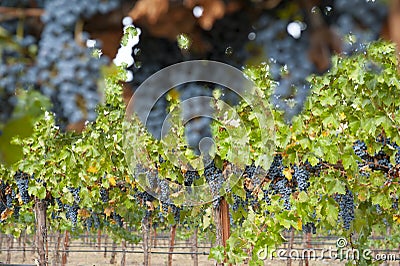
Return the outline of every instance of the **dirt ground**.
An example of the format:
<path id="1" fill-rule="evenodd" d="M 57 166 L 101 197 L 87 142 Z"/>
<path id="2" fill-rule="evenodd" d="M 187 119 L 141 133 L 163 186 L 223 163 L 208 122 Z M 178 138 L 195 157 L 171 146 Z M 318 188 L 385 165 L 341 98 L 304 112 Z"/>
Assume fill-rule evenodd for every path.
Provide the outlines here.
<path id="1" fill-rule="evenodd" d="M 76 266 L 96 266 L 121 265 L 122 254 L 117 254 L 114 264 L 110 263 L 111 253 L 108 253 L 106 257 L 104 257 L 104 252 L 86 253 L 77 253 L 71 253 L 68 259 L 67 265 Z M 25 262 L 23 262 L 21 253 L 16 253 L 12 254 L 11 264 L 27 264 L 34 265 L 33 259 L 36 257 L 30 252 L 28 251 Z M 193 260 L 190 255 L 185 255 L 173 254 L 173 265 L 180 266 L 193 265 Z M 143 266 L 143 254 L 126 254 L 126 266 Z M 166 266 L 167 264 L 168 255 L 164 254 L 151 254 L 151 265 L 156 266 Z M 345 264 L 338 261 L 310 261 L 310 266 L 324 265 L 329 266 L 331 265 L 340 266 Z M 215 265 L 213 262 L 207 259 L 208 255 L 199 255 L 199 266 L 210 266 Z M 288 265 L 286 261 L 272 260 L 267 260 L 263 265 L 274 265 L 281 266 Z M 4 262 L 6 258 L 5 252 L 0 253 L 0 262 Z M 292 263 L 293 266 L 299 265 L 306 265 L 298 260 L 294 260 Z M 54 262 L 51 256 L 49 256 L 49 265 L 59 265 Z M 386 264 L 389 265 L 399 265 L 399 263 L 393 263 Z"/>
<path id="2" fill-rule="evenodd" d="M 70 252 L 67 258 L 67 265 L 76 266 L 94 266 L 121 265 L 123 254 L 120 252 L 115 253 L 115 257 L 112 261 L 112 243 L 105 241 L 100 250 L 92 243 L 84 242 L 80 240 L 73 240 L 70 245 Z M 15 241 L 10 253 L 11 257 L 10 263 L 20 265 L 35 265 L 34 260 L 37 255 L 32 252 L 32 246 L 26 245 L 25 259 L 23 259 L 23 247 Z M 193 259 L 191 254 L 173 254 L 173 261 L 172 265 L 180 266 L 193 265 Z M 143 254 L 139 253 L 126 253 L 125 265 L 130 266 L 143 266 Z M 161 254 L 151 253 L 151 265 L 156 266 L 167 266 L 168 254 Z M 337 260 L 322 261 L 318 260 L 310 260 L 309 266 L 324 265 L 340 266 L 345 264 Z M 208 255 L 202 254 L 198 256 L 198 265 L 203 266 L 215 265 L 214 261 L 208 259 Z M 151 248 L 152 252 L 168 252 L 168 241 L 159 241 L 158 246 Z M 190 244 L 183 242 L 179 242 L 173 252 L 178 252 L 186 253 L 190 252 Z M 48 257 L 49 265 L 53 265 L 57 266 L 62 264 L 56 262 L 53 246 L 49 244 L 49 252 Z M 0 247 L 0 266 L 7 261 L 7 254 L 5 242 Z M 276 260 L 266 260 L 263 265 L 275 265 L 279 266 L 290 265 L 284 260 L 274 259 Z M 143 250 L 138 246 L 128 246 L 125 250 L 135 252 L 140 252 Z M 198 252 L 209 252 L 209 247 L 205 243 L 199 246 Z M 306 264 L 299 260 L 293 260 L 291 265 L 294 266 L 302 266 Z M 399 262 L 392 262 L 385 265 L 400 265 Z M 122 251 L 120 244 L 116 246 L 116 251 Z"/>
<path id="3" fill-rule="evenodd" d="M 69 255 L 67 265 L 80 266 L 96 266 L 117 265 L 121 265 L 122 254 L 118 252 L 115 258 L 115 263 L 111 264 L 111 253 L 107 253 L 107 257 L 104 257 L 104 252 L 83 253 L 75 252 Z M 30 252 L 26 252 L 26 259 L 23 263 L 22 256 L 22 252 L 13 252 L 11 259 L 11 263 L 18 264 L 16 263 L 27 264 L 34 264 L 33 260 L 36 256 Z M 193 265 L 193 260 L 190 255 L 173 254 L 173 265 L 180 266 Z M 126 254 L 126 265 L 139 266 L 143 266 L 143 254 Z M 156 266 L 167 266 L 168 254 L 151 254 L 151 265 Z M 207 255 L 199 255 L 198 257 L 199 265 L 204 266 L 211 266 L 216 264 L 209 260 Z M 314 266 L 319 265 L 332 265 L 339 266 L 345 264 L 338 261 L 329 262 L 321 261 L 310 261 L 310 265 Z M 274 260 L 265 261 L 264 265 L 275 265 L 280 266 L 287 265 L 287 261 Z M 54 262 L 53 256 L 49 255 L 49 265 L 59 265 Z M 6 258 L 5 252 L 0 253 L 0 261 L 4 262 Z M 298 265 L 306 265 L 298 261 L 294 260 L 292 264 L 293 266 Z M 175 249 L 175 251 L 186 251 L 182 249 Z"/>
<path id="4" fill-rule="evenodd" d="M 67 265 L 76 266 L 96 266 L 117 265 L 121 265 L 122 254 L 117 254 L 115 259 L 115 263 L 110 263 L 111 257 L 111 252 L 104 258 L 104 252 L 82 253 L 75 252 L 70 254 L 68 258 Z M 22 259 L 22 254 L 18 253 L 12 254 L 11 263 L 16 264 L 34 264 L 33 260 L 36 256 L 29 252 L 24 263 Z M 143 265 L 143 254 L 126 254 L 126 265 L 139 266 Z M 193 261 L 190 255 L 173 255 L 173 265 L 192 265 Z M 167 264 L 168 255 L 164 254 L 151 254 L 151 265 L 158 266 L 163 266 Z M 199 258 L 199 265 L 203 265 L 206 266 L 214 264 L 207 259 L 207 256 L 201 255 Z M 6 260 L 6 256 L 5 252 L 0 253 L 0 262 L 4 262 Z M 55 263 L 54 264 L 54 259 L 49 255 L 49 265 L 60 265 Z"/>

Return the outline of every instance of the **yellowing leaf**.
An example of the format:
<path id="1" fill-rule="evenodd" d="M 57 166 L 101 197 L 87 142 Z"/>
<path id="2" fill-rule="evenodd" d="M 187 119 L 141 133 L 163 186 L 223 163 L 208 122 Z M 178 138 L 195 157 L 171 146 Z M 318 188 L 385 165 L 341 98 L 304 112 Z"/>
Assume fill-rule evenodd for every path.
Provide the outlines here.
<path id="1" fill-rule="evenodd" d="M 105 207 L 104 214 L 108 217 L 109 217 L 113 211 L 113 208 L 111 207 L 107 207 L 106 209 Z"/>
<path id="2" fill-rule="evenodd" d="M 395 214 L 394 216 L 393 214 L 393 221 L 399 224 L 400 224 L 400 215 Z"/>
<path id="3" fill-rule="evenodd" d="M 86 218 L 90 217 L 90 213 L 85 209 L 79 209 L 78 211 L 78 215 L 81 217 Z"/>
<path id="4" fill-rule="evenodd" d="M 302 230 L 302 220 L 300 219 L 298 219 L 296 227 L 297 227 L 297 230 Z"/>
<path id="5" fill-rule="evenodd" d="M 94 166 L 89 166 L 87 170 L 87 172 L 91 173 L 95 173 L 94 174 L 98 172 L 98 169 Z"/>
<path id="6" fill-rule="evenodd" d="M 7 209 L 1 213 L 1 220 L 3 220 L 7 219 L 8 216 L 12 215 L 13 211 L 14 210 L 8 209 Z"/>
<path id="7" fill-rule="evenodd" d="M 114 177 L 109 177 L 108 180 L 110 185 L 112 186 L 116 186 L 116 181 Z"/>
<path id="8" fill-rule="evenodd" d="M 169 91 L 167 96 L 167 100 L 175 100 L 179 99 L 179 92 L 175 89 L 173 89 Z"/>
<path id="9" fill-rule="evenodd" d="M 292 176 L 291 169 L 289 168 L 287 168 L 283 170 L 283 173 L 285 177 L 289 180 L 293 179 L 292 178 Z"/>
<path id="10" fill-rule="evenodd" d="M 367 199 L 366 191 L 360 191 L 358 195 L 358 199 L 363 202 Z"/>

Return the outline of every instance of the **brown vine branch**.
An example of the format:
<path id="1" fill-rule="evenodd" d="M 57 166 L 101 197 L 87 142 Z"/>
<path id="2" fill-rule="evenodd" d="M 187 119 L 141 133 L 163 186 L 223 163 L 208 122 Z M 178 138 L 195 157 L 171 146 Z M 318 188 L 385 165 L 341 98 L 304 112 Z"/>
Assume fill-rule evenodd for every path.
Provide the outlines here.
<path id="1" fill-rule="evenodd" d="M 0 7 L 0 13 L 12 18 L 32 17 L 40 17 L 44 12 L 44 10 L 40 8 L 22 8 L 4 7 Z"/>

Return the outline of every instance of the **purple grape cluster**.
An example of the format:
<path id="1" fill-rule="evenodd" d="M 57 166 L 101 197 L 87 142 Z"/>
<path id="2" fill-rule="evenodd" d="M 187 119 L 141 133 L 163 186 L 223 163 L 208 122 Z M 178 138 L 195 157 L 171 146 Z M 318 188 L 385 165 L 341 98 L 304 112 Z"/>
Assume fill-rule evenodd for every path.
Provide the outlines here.
<path id="1" fill-rule="evenodd" d="M 347 230 L 349 230 L 352 222 L 355 218 L 355 210 L 354 212 L 355 207 L 354 200 L 354 196 L 352 192 L 348 189 L 347 189 L 345 194 L 338 194 L 334 197 L 337 202 L 339 205 L 339 216 L 343 224 L 343 227 Z"/>
<path id="2" fill-rule="evenodd" d="M 214 161 L 212 161 L 205 167 L 204 171 L 204 175 L 206 180 L 210 187 L 211 193 L 213 197 L 213 207 L 215 208 L 219 206 L 220 198 L 220 190 L 224 181 L 224 179 L 222 175 L 222 171 L 218 168 L 215 165 Z"/>
<path id="3" fill-rule="evenodd" d="M 310 174 L 304 167 L 300 167 L 296 165 L 293 168 L 294 171 L 293 176 L 294 179 L 297 183 L 297 185 L 300 191 L 306 191 L 309 186 L 309 182 Z"/>
<path id="4" fill-rule="evenodd" d="M 99 192 L 100 194 L 100 198 L 103 203 L 107 203 L 109 201 L 109 197 L 108 190 L 102 187 Z"/>
<path id="5" fill-rule="evenodd" d="M 15 178 L 19 193 L 24 204 L 28 203 L 30 201 L 30 197 L 28 193 L 29 177 L 30 176 L 22 173 L 22 172 L 18 172 L 15 174 Z"/>

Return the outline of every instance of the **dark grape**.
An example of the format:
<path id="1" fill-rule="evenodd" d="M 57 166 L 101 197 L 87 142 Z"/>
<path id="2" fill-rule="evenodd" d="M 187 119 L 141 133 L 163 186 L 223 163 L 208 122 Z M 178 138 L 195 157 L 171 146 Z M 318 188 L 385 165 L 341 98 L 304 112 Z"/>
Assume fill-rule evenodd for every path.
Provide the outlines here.
<path id="1" fill-rule="evenodd" d="M 55 198 L 55 200 L 57 204 L 59 209 L 62 210 L 64 207 L 64 205 L 60 199 L 61 198 Z"/>
<path id="2" fill-rule="evenodd" d="M 205 178 L 210 187 L 212 196 L 213 196 L 213 204 L 214 208 L 218 207 L 219 205 L 220 200 L 219 202 L 220 197 L 219 193 L 224 181 L 224 179 L 222 175 L 222 171 L 216 167 L 214 161 L 212 161 L 205 167 L 204 174 Z"/>
<path id="3" fill-rule="evenodd" d="M 345 194 L 337 194 L 334 199 L 338 202 L 339 206 L 339 216 L 341 219 L 343 223 L 344 228 L 349 231 L 351 224 L 355 217 L 354 207 L 355 209 L 354 201 L 354 197 L 352 192 L 348 189 L 347 189 Z"/>
<path id="4" fill-rule="evenodd" d="M 367 147 L 365 143 L 363 141 L 357 140 L 353 145 L 353 149 L 355 154 L 359 157 L 363 159 L 365 159 L 368 155 L 367 151 Z"/>
<path id="5" fill-rule="evenodd" d="M 180 221 L 180 214 L 181 208 L 178 207 L 172 204 L 171 206 L 171 210 L 174 215 L 174 219 L 175 223 L 179 223 Z"/>
<path id="6" fill-rule="evenodd" d="M 30 198 L 28 192 L 28 188 L 29 180 L 26 175 L 25 175 L 21 173 L 16 173 L 15 178 L 19 192 L 20 195 L 22 200 L 25 204 L 29 202 L 30 200 Z"/>
<path id="7" fill-rule="evenodd" d="M 396 149 L 397 151 L 395 155 L 395 161 L 396 165 L 400 165 L 400 146 L 397 146 L 396 144 Z"/>
<path id="8" fill-rule="evenodd" d="M 156 199 L 155 198 L 147 192 L 146 191 L 142 192 L 137 191 L 135 195 L 136 195 L 136 197 L 140 200 L 143 205 L 147 204 L 145 203 L 147 202 L 151 202 Z"/>
<path id="9" fill-rule="evenodd" d="M 161 179 L 159 183 L 160 191 L 160 200 L 163 202 L 169 202 L 169 188 L 168 181 L 164 179 L 162 181 Z"/>
<path id="10" fill-rule="evenodd" d="M 6 194 L 6 207 L 10 209 L 13 207 L 13 199 L 11 195 L 12 194 Z"/>
<path id="11" fill-rule="evenodd" d="M 0 202 L 0 215 L 7 209 L 6 205 L 1 201 Z"/>
<path id="12" fill-rule="evenodd" d="M 90 231 L 93 225 L 93 220 L 92 216 L 89 216 L 85 221 L 85 223 L 87 231 Z"/>
<path id="13" fill-rule="evenodd" d="M 306 191 L 309 186 L 309 182 L 308 181 L 310 177 L 310 173 L 303 167 L 295 166 L 293 168 L 294 170 L 293 177 L 297 184 L 300 191 Z"/>
<path id="14" fill-rule="evenodd" d="M 123 227 L 123 223 L 122 218 L 120 215 L 115 212 L 113 212 L 113 219 L 116 223 L 118 226 L 122 228 Z"/>
<path id="15" fill-rule="evenodd" d="M 107 203 L 109 200 L 109 196 L 108 192 L 105 188 L 101 187 L 103 188 L 100 188 L 100 196 L 101 200 L 103 203 Z"/>
<path id="16" fill-rule="evenodd" d="M 184 181 L 184 185 L 187 186 L 191 186 L 193 184 L 194 180 L 196 180 L 200 178 L 200 177 L 197 171 L 191 171 L 189 170 L 185 172 L 184 177 L 185 178 Z"/>
<path id="17" fill-rule="evenodd" d="M 290 210 L 291 209 L 290 198 L 291 193 L 292 195 L 292 190 L 289 186 L 289 183 L 287 179 L 282 179 L 272 184 L 272 188 L 275 194 L 280 194 L 282 198 L 283 202 L 283 205 L 286 210 Z"/>
<path id="18" fill-rule="evenodd" d="M 377 214 L 380 214 L 378 215 L 382 214 L 382 209 L 380 205 L 378 204 L 375 205 Z"/>
<path id="19" fill-rule="evenodd" d="M 100 69 L 107 61 L 103 58 L 95 58 L 92 54 L 93 51 L 75 42 L 74 35 L 74 27 L 78 20 L 84 18 L 89 18 L 98 13 L 105 13 L 114 9 L 119 5 L 120 0 L 98 1 L 80 1 L 56 0 L 50 1 L 45 5 L 45 12 L 41 19 L 45 25 L 41 35 L 39 46 L 38 60 L 37 68 L 32 68 L 31 75 L 36 75 L 42 93 L 51 98 L 54 103 L 53 108 L 58 121 L 62 126 L 66 123 L 74 123 L 83 119 L 90 120 L 94 120 L 96 116 L 95 108 L 99 100 L 99 95 L 97 91 L 97 81 L 100 77 Z M 83 112 L 79 105 L 83 104 L 86 111 Z M 85 42 L 87 37 L 83 37 L 81 41 Z M 81 36 L 89 35 L 86 33 L 82 33 Z"/>
<path id="20" fill-rule="evenodd" d="M 96 213 L 92 213 L 91 216 L 93 220 L 94 226 L 97 230 L 100 226 L 100 221 L 97 214 Z"/>
<path id="21" fill-rule="evenodd" d="M 64 206 L 66 210 L 66 218 L 70 220 L 74 226 L 77 224 L 78 218 L 78 210 L 79 208 L 77 204 L 75 203 L 71 205 L 67 204 L 64 205 Z"/>
<path id="22" fill-rule="evenodd" d="M 69 188 L 69 190 L 72 194 L 75 202 L 78 203 L 80 202 L 80 195 L 79 197 L 80 188 Z"/>
<path id="23" fill-rule="evenodd" d="M 32 82 L 34 82 L 27 73 L 32 60 L 29 55 L 24 49 L 31 44 L 29 40 L 33 38 L 32 36 L 27 36 L 18 41 L 18 39 L 14 41 L 15 46 L 19 45 L 21 49 L 17 49 L 12 45 L 6 45 L 0 48 L 0 103 L 2 107 L 0 113 L 0 122 L 7 122 L 11 115 L 17 103 L 17 89 L 27 89 L 32 87 Z"/>
<path id="24" fill-rule="evenodd" d="M 392 199 L 393 203 L 392 201 L 392 208 L 397 211 L 399 208 L 399 198 L 396 196 L 395 195 Z"/>
<path id="25" fill-rule="evenodd" d="M 18 220 L 19 218 L 19 214 L 20 214 L 19 212 L 21 208 L 20 206 L 16 205 L 15 207 L 14 205 L 13 213 L 14 219 Z"/>
<path id="26" fill-rule="evenodd" d="M 253 164 L 252 165 L 248 165 L 245 167 L 244 176 L 250 179 L 252 183 L 252 185 L 256 187 L 260 185 L 261 184 L 261 180 L 258 178 L 257 174 L 259 170 L 259 167 L 256 167 L 253 162 Z"/>
<path id="27" fill-rule="evenodd" d="M 266 205 L 270 205 L 271 203 L 271 199 L 269 195 L 270 195 L 270 193 L 269 189 L 263 189 L 264 199 L 264 201 L 268 204 Z"/>
<path id="28" fill-rule="evenodd" d="M 234 194 L 232 196 L 234 200 L 232 207 L 233 212 L 234 211 L 237 211 L 239 208 L 243 203 L 242 199 L 238 196 Z"/>
<path id="29" fill-rule="evenodd" d="M 161 202 L 162 206 L 162 211 L 165 215 L 166 214 L 169 212 L 169 204 L 164 202 Z"/>
<path id="30" fill-rule="evenodd" d="M 272 163 L 268 171 L 268 175 L 269 179 L 273 180 L 277 179 L 284 178 L 283 171 L 283 164 L 282 157 L 279 155 L 275 155 Z"/>
<path id="31" fill-rule="evenodd" d="M 371 1 L 357 0 L 353 1 L 340 0 L 334 1 L 333 8 L 337 14 L 336 19 L 334 23 L 342 36 L 348 35 L 350 34 L 354 36 L 353 41 L 348 41 L 343 43 L 343 52 L 346 54 L 354 54 L 352 53 L 363 51 L 366 47 L 365 43 L 371 41 L 376 40 L 379 36 L 384 19 L 388 11 L 387 7 L 379 1 Z"/>

